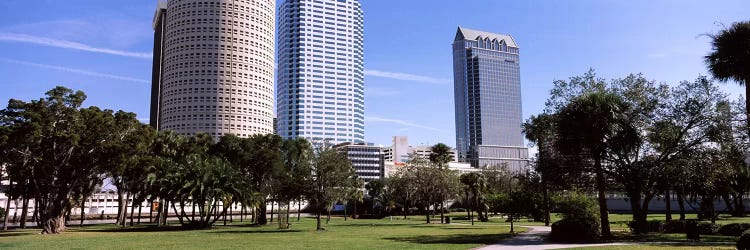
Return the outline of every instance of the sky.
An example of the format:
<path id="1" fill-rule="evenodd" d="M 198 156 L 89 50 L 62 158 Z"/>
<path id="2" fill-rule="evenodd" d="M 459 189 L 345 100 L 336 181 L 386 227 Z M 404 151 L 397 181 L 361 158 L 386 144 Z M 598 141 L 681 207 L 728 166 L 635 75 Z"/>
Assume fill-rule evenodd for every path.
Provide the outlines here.
<path id="1" fill-rule="evenodd" d="M 580 75 L 592 68 L 602 77 L 609 79 L 623 77 L 631 73 L 643 73 L 646 78 L 672 85 L 707 74 L 702 58 L 710 51 L 710 39 L 703 34 L 713 33 L 734 22 L 750 19 L 750 0 L 529 0 L 521 1 L 499 0 L 361 0 L 365 14 L 365 63 L 366 141 L 389 146 L 394 135 L 408 136 L 411 145 L 429 145 L 442 142 L 454 147 L 455 141 L 451 44 L 458 26 L 513 36 L 520 47 L 523 118 L 542 112 L 553 81 Z M 142 122 L 148 122 L 153 34 L 151 24 L 157 0 L 0 0 L 0 103 L 12 98 L 24 100 L 39 99 L 48 90 L 59 85 L 86 92 L 88 99 L 84 105 L 137 113 Z M 737 98 L 743 89 L 734 82 L 720 85 L 725 92 Z"/>

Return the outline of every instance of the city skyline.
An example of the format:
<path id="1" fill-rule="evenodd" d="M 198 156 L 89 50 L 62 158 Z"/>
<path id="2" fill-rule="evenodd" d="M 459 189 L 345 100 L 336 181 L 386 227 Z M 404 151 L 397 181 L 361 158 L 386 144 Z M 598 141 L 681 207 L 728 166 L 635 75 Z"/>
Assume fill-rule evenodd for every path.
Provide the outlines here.
<path id="1" fill-rule="evenodd" d="M 553 80 L 578 75 L 593 67 L 604 78 L 622 77 L 629 73 L 643 72 L 647 78 L 674 84 L 681 80 L 692 80 L 700 74 L 706 75 L 701 58 L 709 49 L 709 40 L 699 35 L 721 29 L 714 21 L 727 24 L 741 19 L 741 13 L 747 13 L 748 3 L 740 1 L 727 1 L 721 6 L 704 6 L 698 2 L 669 1 L 641 4 L 615 1 L 601 2 L 585 1 L 565 4 L 569 13 L 551 14 L 564 4 L 557 2 L 500 4 L 493 1 L 481 2 L 488 6 L 470 18 L 445 18 L 451 9 L 448 4 L 404 3 L 394 10 L 390 1 L 363 2 L 366 13 L 366 83 L 367 112 L 366 123 L 366 140 L 389 146 L 391 136 L 406 134 L 417 144 L 431 144 L 442 142 L 453 146 L 453 116 L 444 111 L 452 109 L 450 54 L 447 40 L 453 35 L 456 25 L 513 34 L 525 47 L 521 73 L 524 105 L 523 119 L 540 112 Z M 35 14 L 14 12 L 0 18 L 0 53 L 0 73 L 5 79 L 3 87 L 10 90 L 0 94 L 0 98 L 29 100 L 56 84 L 86 91 L 91 96 L 89 105 L 136 112 L 145 123 L 148 119 L 151 31 L 150 23 L 156 1 L 134 1 L 127 6 L 89 1 L 71 1 L 63 3 L 49 2 Z M 504 6 L 537 19 L 507 13 L 496 22 L 487 22 L 491 13 L 501 13 Z M 12 9 L 27 5 L 29 1 L 4 1 L 0 5 Z M 726 84 L 721 87 L 731 93 L 739 93 L 741 88 L 733 84 Z M 637 20 L 634 14 L 643 5 L 648 6 Z M 71 11 L 85 3 L 88 11 Z M 664 29 L 677 22 L 686 23 L 675 28 Z M 617 27 L 617 32 L 613 32 L 602 22 Z M 575 13 L 594 13 L 589 16 L 580 16 Z M 653 23 L 660 19 L 667 20 L 663 23 Z M 430 13 L 434 18 L 419 13 Z"/>

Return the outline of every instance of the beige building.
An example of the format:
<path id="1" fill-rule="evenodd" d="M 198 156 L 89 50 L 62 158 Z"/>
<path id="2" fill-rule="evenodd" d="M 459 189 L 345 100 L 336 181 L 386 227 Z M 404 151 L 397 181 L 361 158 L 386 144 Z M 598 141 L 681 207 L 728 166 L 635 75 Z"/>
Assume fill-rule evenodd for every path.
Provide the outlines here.
<path id="1" fill-rule="evenodd" d="M 215 137 L 230 134 L 246 137 L 255 134 L 269 134 L 274 132 L 274 96 L 275 0 L 170 0 L 161 2 L 154 18 L 155 33 L 151 111 L 151 125 L 160 130 L 171 130 L 183 135 L 192 135 L 196 133 L 206 133 Z"/>
<path id="2" fill-rule="evenodd" d="M 392 143 L 391 147 L 387 147 L 383 148 L 384 161 L 389 162 L 407 162 L 409 159 L 409 155 L 414 154 L 419 156 L 424 159 L 428 159 L 432 151 L 432 146 L 421 145 L 419 146 L 410 146 L 408 142 L 408 137 L 404 136 L 393 136 Z M 453 161 L 457 161 L 458 157 L 455 149 L 450 149 L 453 156 Z"/>

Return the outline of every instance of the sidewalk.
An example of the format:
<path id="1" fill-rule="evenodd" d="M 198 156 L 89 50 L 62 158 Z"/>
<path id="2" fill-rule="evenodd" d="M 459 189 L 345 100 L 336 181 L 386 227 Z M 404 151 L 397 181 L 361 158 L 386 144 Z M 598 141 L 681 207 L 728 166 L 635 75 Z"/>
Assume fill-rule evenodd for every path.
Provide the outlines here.
<path id="1" fill-rule="evenodd" d="M 630 243 L 616 243 L 594 244 L 567 244 L 549 243 L 545 241 L 545 239 L 551 231 L 551 227 L 537 226 L 523 226 L 529 229 L 529 231 L 518 235 L 507 241 L 492 245 L 482 247 L 476 249 L 485 250 L 505 250 L 518 249 L 531 250 L 554 249 L 584 247 L 609 246 L 628 245 Z"/>

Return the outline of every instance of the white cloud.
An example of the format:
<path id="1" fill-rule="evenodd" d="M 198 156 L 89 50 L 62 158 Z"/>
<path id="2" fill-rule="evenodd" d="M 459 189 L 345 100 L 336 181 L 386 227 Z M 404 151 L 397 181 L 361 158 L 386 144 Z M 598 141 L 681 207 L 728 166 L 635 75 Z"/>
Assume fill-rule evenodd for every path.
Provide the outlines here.
<path id="1" fill-rule="evenodd" d="M 428 83 L 439 84 L 446 84 L 454 82 L 449 79 L 445 79 L 435 78 L 427 76 L 416 75 L 404 73 L 394 72 L 381 71 L 377 70 L 365 70 L 364 75 L 371 76 L 387 78 L 405 81 L 411 81 Z"/>
<path id="2" fill-rule="evenodd" d="M 0 62 L 4 62 L 13 64 L 29 66 L 56 70 L 90 76 L 104 78 L 126 81 L 141 83 L 152 83 L 147 80 L 129 77 L 95 72 L 77 69 L 59 66 L 35 63 L 31 62 L 21 61 L 4 58 L 0 58 Z"/>
<path id="3" fill-rule="evenodd" d="M 24 34 L 10 33 L 0 33 L 0 41 L 5 41 L 27 43 L 45 46 L 52 47 L 76 50 L 98 53 L 114 55 L 128 57 L 148 59 L 152 58 L 152 53 L 133 52 L 101 48 L 93 47 L 85 44 L 69 41 L 28 35 Z"/>
<path id="4" fill-rule="evenodd" d="M 445 133 L 446 131 L 442 129 L 437 128 L 418 124 L 406 121 L 395 119 L 376 117 L 371 116 L 367 116 L 365 119 L 366 122 L 378 122 L 391 123 L 405 126 L 424 129 Z"/>
<path id="5" fill-rule="evenodd" d="M 398 91 L 393 89 L 374 87 L 366 87 L 365 95 L 375 97 L 387 97 L 396 96 L 401 94 L 402 93 Z"/>

